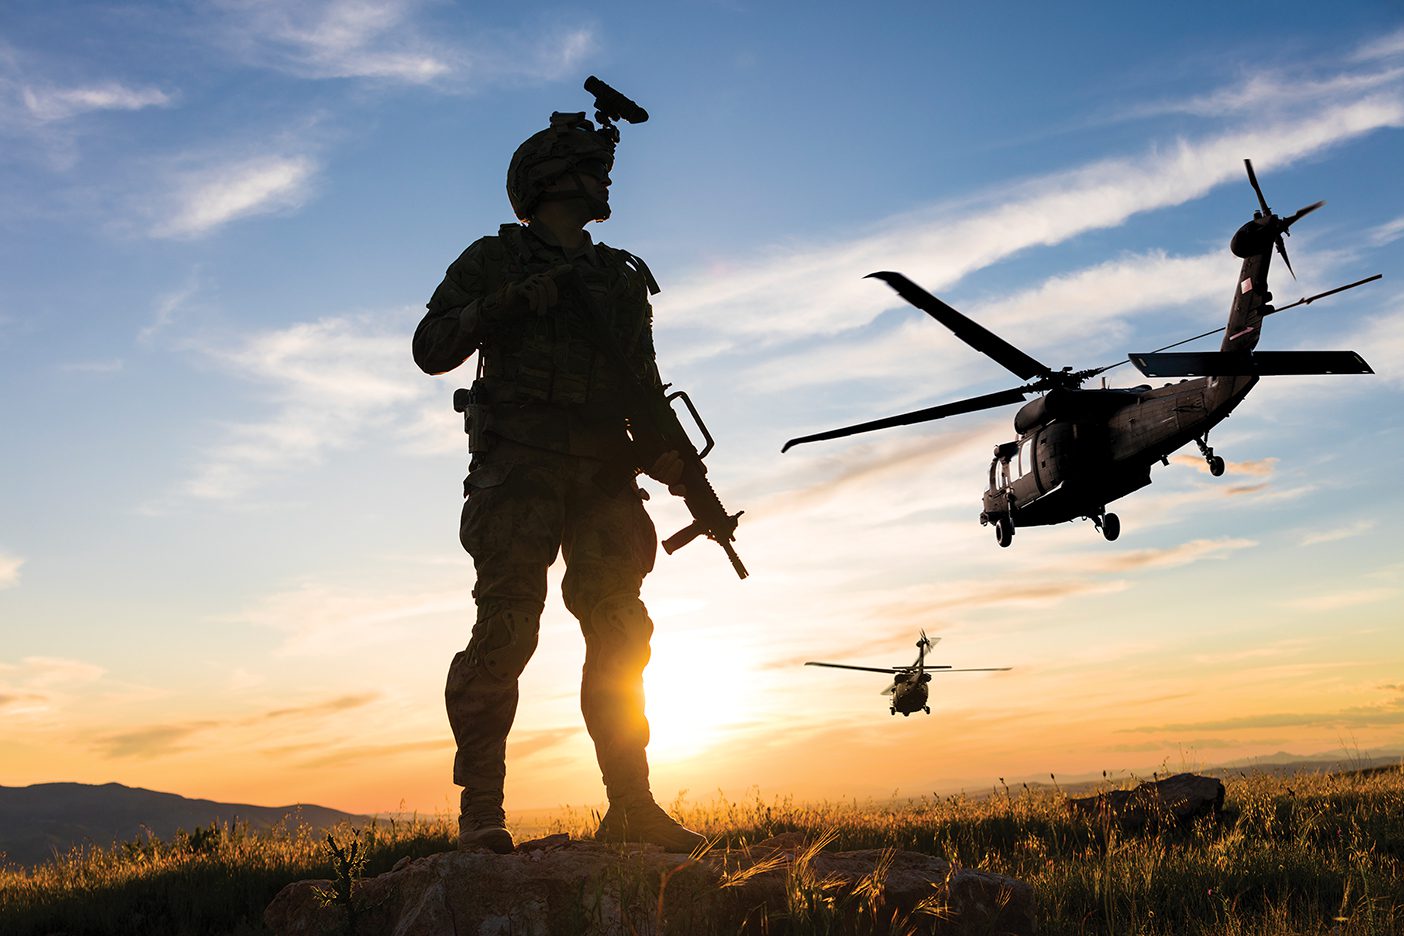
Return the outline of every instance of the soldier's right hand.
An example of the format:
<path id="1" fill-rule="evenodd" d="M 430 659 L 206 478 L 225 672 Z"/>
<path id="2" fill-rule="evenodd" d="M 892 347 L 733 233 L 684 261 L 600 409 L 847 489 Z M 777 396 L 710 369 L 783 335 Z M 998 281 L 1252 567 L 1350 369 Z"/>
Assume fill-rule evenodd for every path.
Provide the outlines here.
<path id="1" fill-rule="evenodd" d="M 535 274 L 520 282 L 508 284 L 504 289 L 503 306 L 516 313 L 530 313 L 542 315 L 559 301 L 559 293 L 553 276 L 549 273 Z"/>

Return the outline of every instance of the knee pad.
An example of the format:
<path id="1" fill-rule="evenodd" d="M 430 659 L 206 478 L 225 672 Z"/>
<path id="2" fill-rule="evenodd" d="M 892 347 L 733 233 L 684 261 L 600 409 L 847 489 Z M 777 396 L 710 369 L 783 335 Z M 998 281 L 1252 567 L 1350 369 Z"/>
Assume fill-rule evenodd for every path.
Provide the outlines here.
<path id="1" fill-rule="evenodd" d="M 539 629 L 540 611 L 535 609 L 528 610 L 504 606 L 484 607 L 480 604 L 480 612 L 467 651 L 469 663 L 484 670 L 493 677 L 514 680 L 521 674 L 537 646 Z"/>
<path id="2" fill-rule="evenodd" d="M 621 594 L 604 598 L 596 603 L 586 622 L 587 640 L 612 653 L 641 658 L 645 664 L 650 654 L 649 643 L 654 626 L 643 603 L 636 594 Z"/>

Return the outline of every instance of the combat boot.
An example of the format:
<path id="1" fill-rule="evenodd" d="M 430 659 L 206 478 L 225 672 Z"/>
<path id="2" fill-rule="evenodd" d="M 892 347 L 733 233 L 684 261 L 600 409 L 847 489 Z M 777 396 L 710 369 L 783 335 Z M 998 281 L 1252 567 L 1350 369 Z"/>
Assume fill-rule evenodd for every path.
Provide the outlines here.
<path id="1" fill-rule="evenodd" d="M 498 791 L 470 791 L 465 789 L 462 794 L 457 845 L 459 850 L 488 850 L 500 854 L 511 854 L 515 848 L 511 835 L 505 827 L 505 813 L 502 807 L 502 793 Z"/>
<path id="2" fill-rule="evenodd" d="M 691 853 L 706 841 L 703 836 L 684 827 L 670 816 L 646 792 L 613 799 L 594 836 L 597 841 L 618 843 L 629 842 L 658 844 L 671 853 Z"/>

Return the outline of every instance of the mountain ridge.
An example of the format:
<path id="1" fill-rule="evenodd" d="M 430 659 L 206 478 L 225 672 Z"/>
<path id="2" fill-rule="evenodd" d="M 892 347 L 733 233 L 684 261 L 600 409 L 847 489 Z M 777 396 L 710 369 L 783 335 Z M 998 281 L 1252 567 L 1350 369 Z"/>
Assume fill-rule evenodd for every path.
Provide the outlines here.
<path id="1" fill-rule="evenodd" d="M 50 782 L 21 787 L 0 787 L 0 862 L 31 867 L 82 844 L 105 847 L 113 843 L 140 839 L 150 834 L 166 841 L 182 830 L 188 832 L 217 823 L 241 821 L 256 830 L 266 830 L 290 819 L 321 830 L 345 821 L 362 821 L 370 818 L 312 804 L 261 806 L 199 799 L 115 783 L 89 784 L 70 782 Z"/>

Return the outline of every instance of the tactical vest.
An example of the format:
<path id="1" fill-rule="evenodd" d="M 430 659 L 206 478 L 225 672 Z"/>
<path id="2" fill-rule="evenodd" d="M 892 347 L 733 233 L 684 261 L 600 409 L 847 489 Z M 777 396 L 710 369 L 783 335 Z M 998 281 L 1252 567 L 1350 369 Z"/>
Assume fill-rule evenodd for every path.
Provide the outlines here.
<path id="1" fill-rule="evenodd" d="M 581 454 L 598 454 L 605 437 L 617 438 L 622 431 L 620 401 L 625 382 L 591 337 L 588 317 L 575 301 L 563 294 L 560 301 L 543 315 L 525 311 L 480 349 L 480 378 L 475 387 L 492 407 L 492 432 L 526 444 Z M 659 289 L 643 262 L 627 252 L 595 243 L 598 267 L 583 261 L 576 266 L 598 309 L 638 377 L 646 383 L 656 382 L 651 335 L 651 309 L 647 297 Z M 498 236 L 483 238 L 484 292 L 490 295 L 504 285 L 547 271 L 562 261 L 554 250 L 533 250 L 524 227 L 509 223 L 500 228 Z"/>

